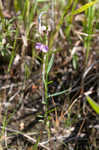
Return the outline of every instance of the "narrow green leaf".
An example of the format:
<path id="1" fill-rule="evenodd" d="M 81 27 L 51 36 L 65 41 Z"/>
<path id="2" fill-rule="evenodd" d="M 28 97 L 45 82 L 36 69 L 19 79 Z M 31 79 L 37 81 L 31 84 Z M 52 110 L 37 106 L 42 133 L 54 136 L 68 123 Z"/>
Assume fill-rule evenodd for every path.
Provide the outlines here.
<path id="1" fill-rule="evenodd" d="M 74 55 L 73 58 L 73 65 L 74 69 L 77 69 L 78 63 L 78 57 L 75 53 Z"/>
<path id="2" fill-rule="evenodd" d="M 88 102 L 96 113 L 99 114 L 99 104 L 98 104 L 93 100 L 91 100 L 93 99 L 88 96 L 86 96 Z"/>
<path id="3" fill-rule="evenodd" d="M 97 0 L 90 2 L 84 5 L 76 10 L 72 11 L 73 12 L 69 14 L 74 15 L 75 15 L 84 11 L 95 4 L 97 1 Z"/>
<path id="4" fill-rule="evenodd" d="M 56 96 L 63 94 L 67 93 L 65 92 L 69 93 L 71 89 L 68 89 L 66 90 L 52 94 L 50 95 L 49 93 L 48 98 Z"/>
<path id="5" fill-rule="evenodd" d="M 1 0 L 0 1 L 0 17 L 3 18 L 4 18 L 3 13 L 3 5 Z"/>
<path id="6" fill-rule="evenodd" d="M 54 61 L 54 55 L 52 55 L 50 61 L 48 65 L 47 71 L 47 75 L 49 73 Z"/>

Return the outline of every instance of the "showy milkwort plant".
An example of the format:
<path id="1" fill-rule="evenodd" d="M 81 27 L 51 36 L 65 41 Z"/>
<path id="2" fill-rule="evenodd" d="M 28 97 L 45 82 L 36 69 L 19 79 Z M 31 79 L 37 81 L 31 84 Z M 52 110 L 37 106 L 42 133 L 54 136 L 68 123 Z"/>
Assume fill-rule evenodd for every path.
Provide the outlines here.
<path id="1" fill-rule="evenodd" d="M 43 86 L 42 91 L 43 89 L 42 94 L 42 101 L 44 105 L 44 109 L 46 116 L 44 117 L 47 117 L 48 105 L 48 78 L 49 72 L 52 66 L 54 58 L 52 56 L 49 62 L 50 53 L 49 55 L 49 50 L 47 44 L 48 46 L 48 36 L 49 32 L 47 28 L 42 25 L 41 20 L 42 15 L 46 14 L 46 12 L 41 12 L 38 19 L 39 26 L 39 30 L 40 36 L 41 36 L 43 40 L 46 44 L 40 43 L 42 42 L 37 42 L 35 46 L 35 49 L 41 51 L 43 54 L 43 60 L 42 75 L 42 88 Z M 45 42 L 44 40 L 45 38 Z"/>
<path id="2" fill-rule="evenodd" d="M 45 45 L 39 42 L 37 42 L 35 47 L 38 51 L 39 50 L 44 53 L 43 58 L 43 63 L 42 76 L 42 83 L 43 89 L 42 87 L 43 92 L 41 93 L 43 93 L 42 96 L 42 102 L 46 104 L 47 104 L 47 82 L 46 71 L 47 65 L 48 53 L 47 55 L 48 50 L 48 46 Z"/>

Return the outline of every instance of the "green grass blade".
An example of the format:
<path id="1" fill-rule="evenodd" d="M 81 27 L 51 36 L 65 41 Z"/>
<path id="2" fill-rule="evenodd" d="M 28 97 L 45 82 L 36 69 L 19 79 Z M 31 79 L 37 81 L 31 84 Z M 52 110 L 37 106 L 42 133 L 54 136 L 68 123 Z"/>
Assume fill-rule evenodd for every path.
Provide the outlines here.
<path id="1" fill-rule="evenodd" d="M 71 89 L 68 89 L 66 90 L 52 94 L 50 95 L 49 93 L 48 98 L 60 95 L 65 94 L 67 91 L 69 93 Z"/>
<path id="2" fill-rule="evenodd" d="M 86 96 L 88 102 L 96 113 L 99 114 L 99 104 L 98 104 L 93 100 L 91 100 L 93 99 L 88 96 Z"/>
<path id="3" fill-rule="evenodd" d="M 4 18 L 3 13 L 3 5 L 1 0 L 0 1 L 0 17 L 3 18 Z"/>
<path id="4" fill-rule="evenodd" d="M 75 15 L 80 13 L 86 10 L 90 7 L 94 5 L 95 3 L 96 5 L 97 0 L 90 2 L 84 5 L 76 10 L 72 11 L 71 15 Z"/>
<path id="5" fill-rule="evenodd" d="M 13 49 L 11 53 L 11 57 L 8 65 L 8 73 L 10 71 L 11 67 L 12 64 L 16 53 L 15 51 L 16 45 L 18 34 L 18 29 L 17 29 L 15 37 L 15 40 L 13 44 Z"/>
<path id="6" fill-rule="evenodd" d="M 47 74 L 49 73 L 53 64 L 54 60 L 54 55 L 52 55 L 50 61 L 48 65 Z"/>
<path id="7" fill-rule="evenodd" d="M 87 20 L 85 26 L 85 33 L 89 34 L 87 35 L 89 36 L 85 37 L 85 41 L 86 55 L 86 64 L 87 64 L 90 51 L 91 46 L 91 42 L 92 36 L 91 36 L 93 33 L 93 27 L 95 15 L 95 7 L 94 6 L 89 8 L 88 9 L 86 12 L 86 16 Z"/>
<path id="8" fill-rule="evenodd" d="M 23 9 L 23 0 L 19 1 L 21 0 L 14 0 L 14 7 L 16 11 L 16 12 L 24 10 Z M 22 12 L 21 11 L 21 13 L 22 13 Z"/>
<path id="9" fill-rule="evenodd" d="M 59 31 L 61 27 L 62 23 L 63 25 L 64 19 L 66 16 L 67 16 L 69 8 L 70 8 L 73 2 L 73 0 L 69 0 L 66 6 L 65 7 L 62 15 L 57 26 L 56 25 L 56 29 L 55 32 L 52 33 L 50 39 L 49 44 L 49 48 L 52 48 L 53 42 L 54 44 L 54 40 L 56 36 L 56 35 Z"/>

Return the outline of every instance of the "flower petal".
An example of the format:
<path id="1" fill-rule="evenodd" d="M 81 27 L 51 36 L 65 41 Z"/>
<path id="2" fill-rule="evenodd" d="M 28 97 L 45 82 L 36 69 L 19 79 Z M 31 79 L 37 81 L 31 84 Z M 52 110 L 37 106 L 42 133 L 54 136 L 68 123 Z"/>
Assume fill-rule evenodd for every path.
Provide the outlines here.
<path id="1" fill-rule="evenodd" d="M 38 42 L 38 44 L 37 42 L 35 48 L 38 49 L 43 52 L 46 53 L 48 52 L 48 46 L 47 46 L 43 44 Z"/>
<path id="2" fill-rule="evenodd" d="M 44 45 L 42 47 L 42 52 L 43 52 L 47 53 L 48 51 L 48 46 Z"/>
<path id="3" fill-rule="evenodd" d="M 35 48 L 38 49 L 42 48 L 41 47 L 41 43 L 38 42 L 38 44 L 37 42 Z"/>

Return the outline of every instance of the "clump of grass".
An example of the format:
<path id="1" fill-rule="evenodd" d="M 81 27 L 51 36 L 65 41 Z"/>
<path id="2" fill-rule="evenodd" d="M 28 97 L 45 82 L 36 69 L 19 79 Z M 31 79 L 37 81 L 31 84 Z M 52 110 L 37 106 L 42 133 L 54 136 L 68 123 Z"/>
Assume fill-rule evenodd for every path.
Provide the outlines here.
<path id="1" fill-rule="evenodd" d="M 89 36 L 85 37 L 85 42 L 84 42 L 86 50 L 86 64 L 88 62 L 88 58 L 90 53 L 91 45 L 92 36 L 93 32 L 93 26 L 95 15 L 95 6 L 94 5 L 92 6 L 87 9 L 85 15 L 86 13 L 86 20 L 85 29 L 85 33 L 89 34 L 87 35 Z M 91 1 L 92 0 L 89 0 L 89 4 Z"/>

